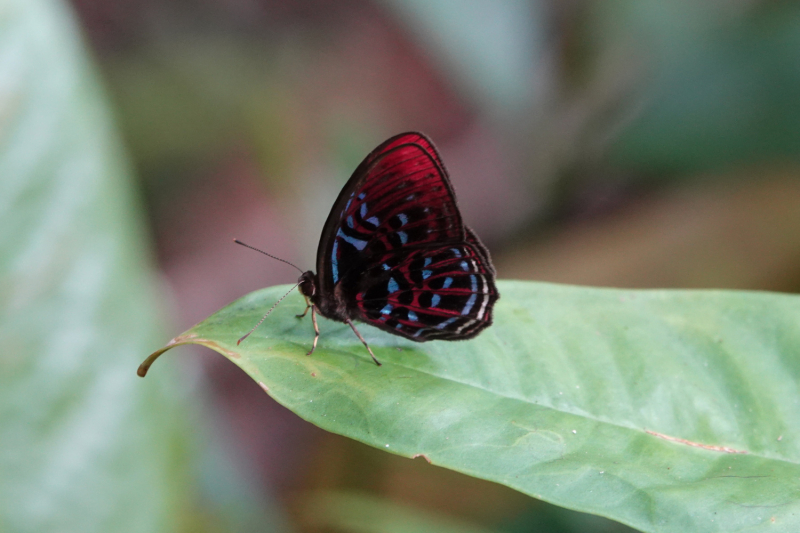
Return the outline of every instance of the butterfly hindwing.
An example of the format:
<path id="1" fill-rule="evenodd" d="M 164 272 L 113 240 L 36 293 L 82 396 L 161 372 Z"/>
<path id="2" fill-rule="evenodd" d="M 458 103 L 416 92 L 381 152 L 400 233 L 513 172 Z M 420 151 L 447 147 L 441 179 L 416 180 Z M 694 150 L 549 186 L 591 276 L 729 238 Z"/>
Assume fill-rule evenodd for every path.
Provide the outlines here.
<path id="1" fill-rule="evenodd" d="M 396 250 L 449 242 L 464 242 L 466 234 L 451 186 L 436 150 L 427 138 L 417 133 L 408 133 L 393 137 L 374 150 L 356 170 L 335 203 L 324 228 L 317 258 L 321 292 L 331 291 L 337 283 L 351 284 L 349 276 L 359 275 L 367 259 Z"/>
<path id="2" fill-rule="evenodd" d="M 355 298 L 360 319 L 380 328 L 416 341 L 469 339 L 492 323 L 492 307 L 499 296 L 493 282 L 494 274 L 485 249 L 473 234 L 470 242 L 413 250 L 406 254 L 387 253 L 365 271 Z"/>

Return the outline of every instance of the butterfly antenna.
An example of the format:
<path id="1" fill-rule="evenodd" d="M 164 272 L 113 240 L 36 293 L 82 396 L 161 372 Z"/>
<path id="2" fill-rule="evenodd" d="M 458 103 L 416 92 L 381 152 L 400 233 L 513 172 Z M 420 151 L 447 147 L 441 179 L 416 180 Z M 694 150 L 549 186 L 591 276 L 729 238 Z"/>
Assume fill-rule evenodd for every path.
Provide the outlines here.
<path id="1" fill-rule="evenodd" d="M 261 253 L 267 256 L 287 264 L 296 268 L 300 273 L 305 272 L 295 265 L 288 261 L 272 255 L 259 249 L 245 243 L 237 239 L 233 239 L 235 243 L 244 246 L 253 250 Z"/>
<path id="2" fill-rule="evenodd" d="M 272 306 L 269 310 L 249 332 L 240 338 L 237 342 L 237 346 L 244 340 L 254 332 L 265 320 L 269 315 L 287 295 L 298 286 L 300 282 L 298 282 Z"/>

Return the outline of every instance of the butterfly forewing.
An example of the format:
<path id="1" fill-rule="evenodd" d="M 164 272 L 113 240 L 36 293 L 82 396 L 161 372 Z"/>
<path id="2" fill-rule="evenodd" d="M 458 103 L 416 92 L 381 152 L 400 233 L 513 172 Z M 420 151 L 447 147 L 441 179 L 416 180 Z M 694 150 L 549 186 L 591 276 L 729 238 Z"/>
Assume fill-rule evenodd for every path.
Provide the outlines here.
<path id="1" fill-rule="evenodd" d="M 356 298 L 360 319 L 382 329 L 419 341 L 439 339 L 448 340 L 472 338 L 492 322 L 492 307 L 498 296 L 487 260 L 488 254 L 476 238 L 475 242 L 413 250 L 404 255 L 384 254 L 382 262 L 370 266 L 361 280 Z"/>
<path id="2" fill-rule="evenodd" d="M 375 149 L 356 170 L 337 200 L 326 223 L 318 252 L 318 268 L 322 293 L 355 274 L 360 274 L 369 258 L 387 253 L 437 243 L 464 242 L 466 235 L 450 184 L 436 151 L 425 137 L 415 132 L 396 136 Z"/>
<path id="3" fill-rule="evenodd" d="M 368 166 L 377 159 L 382 157 L 395 148 L 405 145 L 409 145 L 413 144 L 417 146 L 432 158 L 439 168 L 444 169 L 444 166 L 439 155 L 432 142 L 423 134 L 416 132 L 406 132 L 395 136 L 389 139 L 380 145 L 367 156 L 360 166 Z M 358 168 L 355 173 L 362 169 Z"/>

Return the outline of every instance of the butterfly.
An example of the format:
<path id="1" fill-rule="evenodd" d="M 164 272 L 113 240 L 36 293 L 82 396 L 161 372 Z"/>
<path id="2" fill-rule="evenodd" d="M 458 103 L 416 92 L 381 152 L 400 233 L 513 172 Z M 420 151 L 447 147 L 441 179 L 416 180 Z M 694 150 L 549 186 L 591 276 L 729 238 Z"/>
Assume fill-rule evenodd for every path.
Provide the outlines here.
<path id="1" fill-rule="evenodd" d="M 307 305 L 302 317 L 310 310 L 315 336 L 309 355 L 315 351 L 320 334 L 316 314 L 332 320 L 347 323 L 364 345 L 375 363 L 381 365 L 353 322 L 359 321 L 414 341 L 471 339 L 492 324 L 493 307 L 499 296 L 495 283 L 495 272 L 488 251 L 472 230 L 463 223 L 447 172 L 433 143 L 422 133 L 408 132 L 392 137 L 373 150 L 356 169 L 338 196 L 323 228 L 317 251 L 317 272 L 305 271 L 297 281 Z"/>

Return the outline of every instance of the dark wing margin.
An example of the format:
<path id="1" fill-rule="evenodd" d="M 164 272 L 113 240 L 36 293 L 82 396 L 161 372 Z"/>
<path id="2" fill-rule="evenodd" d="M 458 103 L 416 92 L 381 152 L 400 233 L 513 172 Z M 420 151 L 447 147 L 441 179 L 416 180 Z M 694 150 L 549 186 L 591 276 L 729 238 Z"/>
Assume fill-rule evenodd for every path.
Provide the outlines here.
<path id="1" fill-rule="evenodd" d="M 334 285 L 349 277 L 359 274 L 370 257 L 380 256 L 389 251 L 451 242 L 460 243 L 469 238 L 461 219 L 452 187 L 438 153 L 429 139 L 420 133 L 410 132 L 392 137 L 373 150 L 357 168 L 335 202 L 323 229 L 317 253 L 317 266 L 321 294 L 332 294 Z"/>

